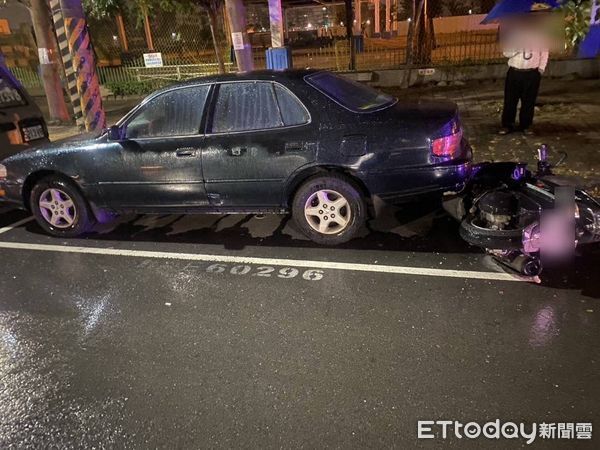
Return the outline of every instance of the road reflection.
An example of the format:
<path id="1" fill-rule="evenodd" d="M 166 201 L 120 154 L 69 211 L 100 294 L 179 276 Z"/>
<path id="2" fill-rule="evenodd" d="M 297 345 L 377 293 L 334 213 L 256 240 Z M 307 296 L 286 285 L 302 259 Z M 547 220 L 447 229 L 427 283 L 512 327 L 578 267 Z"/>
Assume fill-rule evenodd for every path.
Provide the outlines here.
<path id="1" fill-rule="evenodd" d="M 529 345 L 534 348 L 545 347 L 559 334 L 559 328 L 557 322 L 557 314 L 554 305 L 546 305 L 538 310 L 534 316 L 529 335 Z"/>

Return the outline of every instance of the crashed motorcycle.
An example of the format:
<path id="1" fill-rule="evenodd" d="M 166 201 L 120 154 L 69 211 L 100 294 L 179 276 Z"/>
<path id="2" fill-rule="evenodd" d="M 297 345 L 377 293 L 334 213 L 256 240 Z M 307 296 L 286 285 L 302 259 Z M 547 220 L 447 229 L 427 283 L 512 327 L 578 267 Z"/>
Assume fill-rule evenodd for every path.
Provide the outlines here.
<path id="1" fill-rule="evenodd" d="M 565 153 L 555 165 L 549 163 L 547 146 L 543 145 L 538 150 L 536 172 L 530 171 L 526 163 L 504 162 L 487 162 L 474 165 L 468 182 L 462 192 L 444 200 L 444 207 L 453 217 L 460 221 L 460 235 L 467 243 L 483 248 L 498 262 L 524 276 L 538 276 L 542 271 L 542 261 L 548 259 L 554 261 L 557 256 L 566 256 L 578 246 L 600 241 L 600 204 L 585 191 L 574 187 L 573 180 L 553 174 L 552 169 L 565 161 Z"/>

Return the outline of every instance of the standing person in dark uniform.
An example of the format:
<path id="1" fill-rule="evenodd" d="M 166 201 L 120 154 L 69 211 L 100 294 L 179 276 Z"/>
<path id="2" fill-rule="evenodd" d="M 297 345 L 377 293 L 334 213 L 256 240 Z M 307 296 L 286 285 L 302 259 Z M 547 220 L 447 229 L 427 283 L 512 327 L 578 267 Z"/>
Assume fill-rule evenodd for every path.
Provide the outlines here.
<path id="1" fill-rule="evenodd" d="M 505 83 L 504 104 L 502 116 L 502 128 L 499 133 L 504 135 L 519 129 L 527 135 L 533 135 L 531 128 L 533 121 L 535 104 L 539 89 L 541 77 L 545 70 L 549 54 L 548 50 L 510 50 L 504 52 L 504 56 L 508 58 L 509 69 L 507 74 Z M 518 129 L 515 124 L 518 101 L 522 101 L 519 116 L 519 124 Z"/>

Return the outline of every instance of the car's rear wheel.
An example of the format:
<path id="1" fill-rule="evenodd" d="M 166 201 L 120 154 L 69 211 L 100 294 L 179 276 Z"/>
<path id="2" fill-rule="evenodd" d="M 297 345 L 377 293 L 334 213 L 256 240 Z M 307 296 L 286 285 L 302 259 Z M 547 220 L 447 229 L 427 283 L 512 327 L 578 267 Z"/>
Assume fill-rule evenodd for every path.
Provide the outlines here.
<path id="1" fill-rule="evenodd" d="M 35 184 L 30 194 L 30 205 L 34 216 L 39 225 L 49 234 L 59 237 L 75 237 L 89 231 L 94 224 L 95 220 L 87 202 L 76 186 L 68 180 L 58 176 L 49 176 L 42 179 Z"/>
<path id="2" fill-rule="evenodd" d="M 350 180 L 340 175 L 333 174 L 316 176 L 306 181 L 298 190 L 293 200 L 292 209 L 294 219 L 301 231 L 314 242 L 325 245 L 335 245 L 343 243 L 353 238 L 364 224 L 366 216 L 366 206 L 360 189 Z"/>

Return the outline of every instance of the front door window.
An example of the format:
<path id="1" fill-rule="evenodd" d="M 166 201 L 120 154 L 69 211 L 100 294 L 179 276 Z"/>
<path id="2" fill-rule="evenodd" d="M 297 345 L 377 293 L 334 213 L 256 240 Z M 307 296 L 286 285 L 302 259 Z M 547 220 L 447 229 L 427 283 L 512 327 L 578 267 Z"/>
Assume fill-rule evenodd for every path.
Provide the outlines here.
<path id="1" fill-rule="evenodd" d="M 203 111 L 209 91 L 210 85 L 202 85 L 168 91 L 150 100 L 132 120 L 127 125 L 126 135 L 127 139 L 135 139 L 165 137 L 190 136 L 199 134 Z"/>

